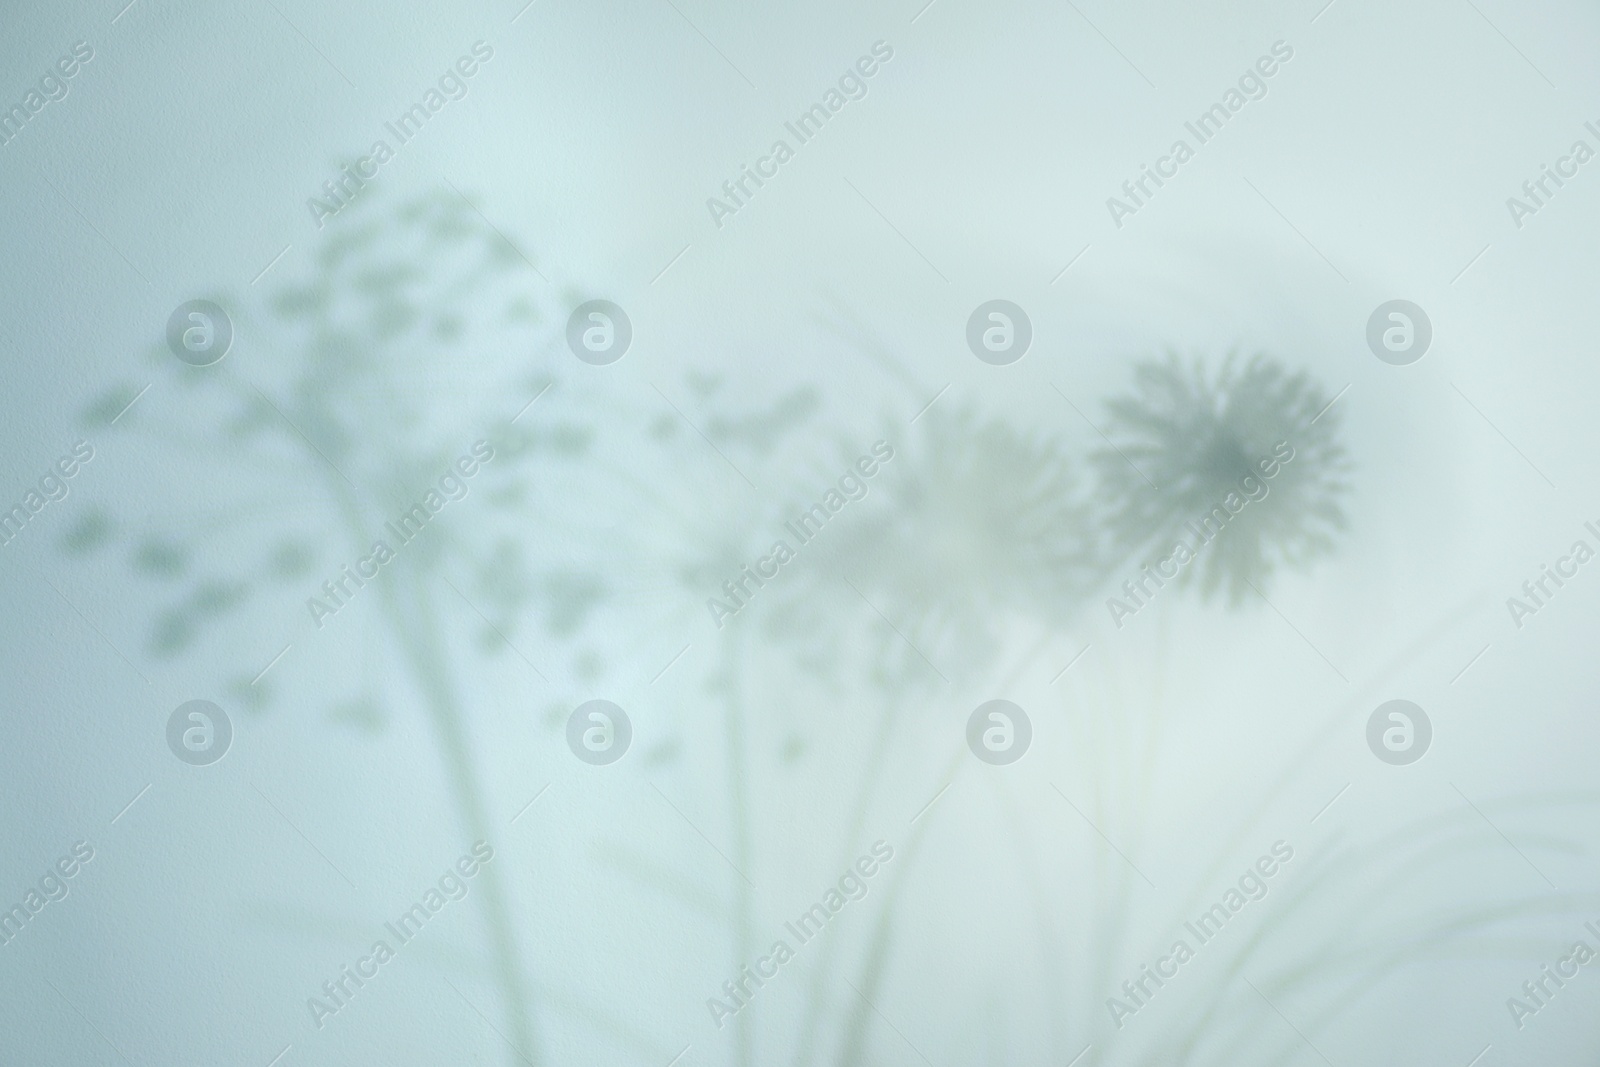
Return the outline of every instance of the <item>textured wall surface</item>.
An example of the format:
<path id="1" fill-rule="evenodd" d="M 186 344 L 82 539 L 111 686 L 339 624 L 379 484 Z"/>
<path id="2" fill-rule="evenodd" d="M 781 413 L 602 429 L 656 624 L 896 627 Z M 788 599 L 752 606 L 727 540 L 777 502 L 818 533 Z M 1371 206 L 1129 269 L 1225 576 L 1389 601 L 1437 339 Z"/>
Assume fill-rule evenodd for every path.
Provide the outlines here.
<path id="1" fill-rule="evenodd" d="M 0 1059 L 27 1064 L 1038 1065 L 1556 1065 L 1600 1055 L 1600 719 L 1600 436 L 1594 429 L 1600 188 L 1600 16 L 1591 5 L 1474 0 L 1144 3 L 941 0 L 765 5 L 686 0 L 469 0 L 455 4 L 17 0 L 0 11 L 0 306 L 7 386 L 0 394 Z"/>

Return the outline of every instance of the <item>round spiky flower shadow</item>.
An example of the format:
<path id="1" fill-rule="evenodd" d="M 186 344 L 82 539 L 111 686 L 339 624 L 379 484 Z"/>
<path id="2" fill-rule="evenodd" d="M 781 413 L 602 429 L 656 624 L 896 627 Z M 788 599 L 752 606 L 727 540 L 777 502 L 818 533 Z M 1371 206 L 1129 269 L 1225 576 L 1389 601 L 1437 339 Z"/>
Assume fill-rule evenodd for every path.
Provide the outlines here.
<path id="1" fill-rule="evenodd" d="M 1059 621 L 1078 605 L 1097 580 L 1092 522 L 1072 459 L 1059 438 L 967 411 L 928 413 L 912 438 L 895 442 L 896 456 L 877 477 L 880 505 L 862 515 L 839 542 L 839 568 L 874 611 L 895 622 L 905 637 L 934 662 L 958 669 L 988 660 L 1011 618 Z"/>
<path id="2" fill-rule="evenodd" d="M 1105 527 L 1114 552 L 1141 562 L 1165 558 L 1179 540 L 1191 548 L 1202 541 L 1194 531 L 1202 518 L 1222 512 L 1207 529 L 1222 528 L 1183 570 L 1178 583 L 1198 587 L 1203 600 L 1221 594 L 1236 605 L 1252 583 L 1263 590 L 1279 566 L 1302 568 L 1334 548 L 1334 534 L 1344 528 L 1345 454 L 1337 439 L 1338 413 L 1325 393 L 1309 376 L 1262 354 L 1243 362 L 1231 354 L 1213 374 L 1198 359 L 1187 364 L 1171 354 L 1163 361 L 1147 361 L 1136 368 L 1133 391 L 1110 400 L 1108 435 L 1116 444 L 1093 455 L 1108 512 Z"/>

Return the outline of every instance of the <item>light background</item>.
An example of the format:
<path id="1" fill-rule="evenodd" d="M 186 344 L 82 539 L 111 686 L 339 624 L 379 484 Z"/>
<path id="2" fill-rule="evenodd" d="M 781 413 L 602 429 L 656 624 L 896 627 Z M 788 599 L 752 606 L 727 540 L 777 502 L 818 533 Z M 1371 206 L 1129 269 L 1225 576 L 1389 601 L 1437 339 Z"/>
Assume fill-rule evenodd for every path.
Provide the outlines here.
<path id="1" fill-rule="evenodd" d="M 1519 1031 L 1505 1002 L 1597 921 L 1592 643 L 1600 602 L 1598 563 L 1517 630 L 1504 602 L 1600 517 L 1592 411 L 1597 161 L 1517 229 L 1504 202 L 1600 118 L 1599 16 L 1581 4 L 1377 3 L 795 5 L 467 3 L 446 12 L 280 0 L 233 4 L 136 3 L 13 7 L 0 14 L 0 103 L 8 106 L 80 39 L 96 55 L 1 153 L 5 506 L 82 437 L 96 456 L 0 556 L 5 616 L 0 903 L 11 903 L 80 838 L 97 856 L 0 954 L 0 1015 L 18 1063 L 391 1063 L 987 1063 L 1579 1063 L 1599 1052 L 1600 979 L 1587 968 Z M 986 594 L 1022 557 L 964 537 L 963 512 L 894 511 L 895 489 L 941 462 L 928 429 L 964 410 L 1060 446 L 1090 503 L 1107 402 L 1167 348 L 1206 359 L 1264 351 L 1332 396 L 1350 466 L 1336 550 L 1236 606 L 1175 591 L 1117 629 L 1102 604 L 1131 570 L 1119 563 L 1079 602 L 998 607 Z M 463 301 L 472 327 L 462 340 L 408 334 L 376 345 L 361 376 L 318 378 L 344 353 L 313 348 L 274 304 L 336 241 L 422 197 L 461 204 L 520 251 Z M 340 483 L 305 441 L 331 449 L 369 515 L 395 516 L 476 439 L 506 439 L 581 429 L 587 453 L 498 459 L 377 582 L 319 630 L 304 600 L 375 536 L 342 521 Z M 481 836 L 493 844 L 510 926 L 493 923 L 479 881 L 320 1029 L 305 1004 Z M 898 454 L 750 611 L 717 630 L 703 601 L 880 437 Z M 718 1029 L 705 1003 L 879 838 L 897 859 L 729 1025 Z M 1104 1002 L 1280 838 L 1296 858 L 1150 1005 L 1117 1029 Z M 479 39 L 495 55 L 344 212 L 317 228 L 305 201 Z M 1114 227 L 1104 203 L 1279 39 L 1295 57 L 1138 215 Z M 880 39 L 895 58 L 720 229 L 704 203 Z M 903 572 L 992 646 L 929 645 L 934 672 L 883 678 L 875 656 L 931 624 L 852 597 Z M 228 306 L 237 338 L 222 364 L 192 372 L 164 351 L 167 315 L 195 296 Z M 611 767 L 586 767 L 563 744 L 565 714 L 591 696 L 617 700 L 634 721 L 633 749 Z M 1021 763 L 993 769 L 964 753 L 967 714 L 996 695 L 1026 707 L 1036 736 Z M 1365 748 L 1366 716 L 1393 696 L 1427 708 L 1436 737 L 1421 763 L 1389 768 Z M 633 347 L 609 368 L 580 364 L 560 339 L 568 312 L 593 296 L 628 310 Z M 166 750 L 166 716 L 196 696 L 220 702 L 236 728 L 225 760 L 193 769 Z M 994 296 L 1026 308 L 1035 338 L 1023 361 L 991 368 L 965 348 L 966 316 Z M 1420 363 L 1391 368 L 1365 348 L 1367 315 L 1393 297 L 1425 307 L 1435 339 Z M 162 615 L 207 577 L 241 581 L 252 594 L 168 655 L 151 638 Z M 240 453 L 221 428 L 235 408 L 219 382 L 346 423 L 276 428 Z M 474 823 L 430 713 L 429 686 L 448 686 L 483 812 Z M 186 571 L 167 582 L 138 566 L 146 529 L 187 538 Z M 268 582 L 261 564 L 291 526 L 316 554 L 304 576 Z M 573 627 L 548 624 L 571 594 L 555 574 L 599 594 Z M 446 660 L 430 669 L 395 634 L 426 622 Z M 490 507 L 490 478 L 527 472 L 527 495 Z M 66 547 L 102 514 L 115 525 L 97 552 Z M 114 426 L 85 412 L 150 387 Z M 540 309 L 535 324 L 496 318 L 505 293 Z M 872 555 L 874 522 L 911 548 Z M 506 946 L 524 993 L 511 996 L 494 945 Z M 500 548 L 526 554 L 527 590 Z M 450 263 L 406 253 L 424 275 Z"/>

